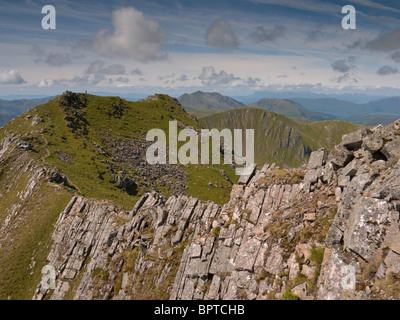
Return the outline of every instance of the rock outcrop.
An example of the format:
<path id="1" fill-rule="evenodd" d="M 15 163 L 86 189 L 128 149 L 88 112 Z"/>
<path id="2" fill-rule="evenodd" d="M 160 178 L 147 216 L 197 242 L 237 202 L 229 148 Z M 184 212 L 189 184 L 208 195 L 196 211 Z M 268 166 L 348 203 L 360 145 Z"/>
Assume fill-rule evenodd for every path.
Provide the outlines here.
<path id="1" fill-rule="evenodd" d="M 233 187 L 229 202 L 222 206 L 185 196 L 174 196 L 168 199 L 153 193 L 145 194 L 130 212 L 121 211 L 107 203 L 74 196 L 59 218 L 52 237 L 53 243 L 47 261 L 56 271 L 57 278 L 55 291 L 38 284 L 35 299 L 250 299 L 282 299 L 288 290 L 303 299 L 400 299 L 400 155 L 396 146 L 400 143 L 400 120 L 389 126 L 360 131 L 344 136 L 342 143 L 328 154 L 323 148 L 312 154 L 308 165 L 297 169 L 283 169 L 267 164 L 260 170 L 254 168 L 254 172 Z"/>

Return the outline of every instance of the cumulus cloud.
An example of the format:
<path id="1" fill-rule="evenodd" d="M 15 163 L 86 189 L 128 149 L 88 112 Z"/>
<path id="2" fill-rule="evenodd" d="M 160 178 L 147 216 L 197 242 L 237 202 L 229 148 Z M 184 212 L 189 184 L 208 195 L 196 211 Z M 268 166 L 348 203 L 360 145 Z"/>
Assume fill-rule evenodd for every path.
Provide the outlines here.
<path id="1" fill-rule="evenodd" d="M 343 73 L 346 73 L 355 68 L 355 66 L 351 63 L 353 62 L 353 58 L 349 58 L 347 59 L 342 59 L 334 61 L 331 65 L 332 69 L 335 71 Z"/>
<path id="2" fill-rule="evenodd" d="M 396 52 L 392 53 L 391 57 L 393 61 L 400 63 L 400 51 L 394 51 Z"/>
<path id="3" fill-rule="evenodd" d="M 18 70 L 11 69 L 3 72 L 0 72 L 0 84 L 3 85 L 17 85 L 26 83 L 26 81 L 20 75 Z"/>
<path id="4" fill-rule="evenodd" d="M 259 85 L 261 81 L 261 79 L 259 78 L 248 77 L 246 81 L 245 79 L 245 85 L 247 85 L 249 87 L 255 87 Z"/>
<path id="5" fill-rule="evenodd" d="M 346 59 L 341 59 L 334 61 L 331 65 L 333 71 L 338 72 L 343 74 L 333 79 L 338 83 L 347 82 L 351 82 L 356 83 L 358 82 L 357 78 L 354 76 L 353 71 L 357 67 L 354 65 L 355 59 L 355 58 L 351 56 Z"/>
<path id="6" fill-rule="evenodd" d="M 390 30 L 385 32 L 384 32 L 379 35 L 374 39 L 366 42 L 365 47 L 365 48 L 377 51 L 384 51 L 382 52 L 392 51 L 398 49 L 400 49 L 400 28 L 394 28 Z"/>
<path id="7" fill-rule="evenodd" d="M 391 66 L 386 65 L 382 67 L 376 72 L 379 75 L 383 76 L 388 75 L 395 74 L 399 73 L 399 70 L 396 68 L 391 67 Z"/>
<path id="8" fill-rule="evenodd" d="M 46 58 L 44 62 L 47 64 L 51 66 L 61 66 L 70 64 L 73 62 L 73 58 L 69 54 L 55 53 L 50 53 Z"/>
<path id="9" fill-rule="evenodd" d="M 306 41 L 314 42 L 317 41 L 321 40 L 325 35 L 325 31 L 324 33 L 323 30 L 324 26 L 321 24 L 320 24 L 313 26 L 306 34 Z"/>
<path id="10" fill-rule="evenodd" d="M 133 75 L 139 75 L 139 76 L 143 75 L 142 71 L 140 69 L 136 68 L 135 69 L 130 71 L 130 74 Z"/>
<path id="11" fill-rule="evenodd" d="M 143 62 L 161 58 L 161 47 L 165 41 L 165 35 L 160 29 L 158 22 L 144 17 L 143 13 L 132 7 L 117 9 L 112 14 L 112 22 L 114 29 L 112 32 L 109 30 L 100 30 L 95 36 L 93 40 L 93 49 L 98 53 L 108 57 L 117 56 L 128 57 L 136 59 Z"/>
<path id="12" fill-rule="evenodd" d="M 50 53 L 47 52 L 40 47 L 38 46 L 33 46 L 31 49 L 31 53 L 33 57 L 33 61 L 37 64 L 41 64 L 42 63 L 55 67 L 60 67 L 66 65 L 72 64 L 75 60 L 79 59 L 83 56 L 73 56 L 69 53 L 50 52 Z"/>
<path id="13" fill-rule="evenodd" d="M 179 81 L 183 82 L 188 80 L 188 79 L 187 75 L 183 74 L 179 76 L 174 73 L 168 75 L 158 76 L 158 78 L 159 80 L 164 81 L 165 84 L 170 84 L 168 85 L 174 84 L 178 81 Z"/>
<path id="14" fill-rule="evenodd" d="M 105 76 L 101 74 L 85 74 L 87 75 L 79 76 L 74 76 L 73 78 L 69 79 L 48 79 L 45 77 L 41 77 L 41 79 L 38 85 L 40 87 L 63 86 L 68 86 L 72 87 L 77 86 L 81 87 L 90 86 L 96 85 L 107 80 Z"/>
<path id="15" fill-rule="evenodd" d="M 229 85 L 233 83 L 235 81 L 241 80 L 241 78 L 237 77 L 232 74 L 229 74 L 223 70 L 219 72 L 220 73 L 216 72 L 215 68 L 211 66 L 207 67 L 203 67 L 202 70 L 201 74 L 199 75 L 198 79 L 202 80 L 202 84 L 205 85 L 209 86 L 216 85 Z"/>
<path id="16" fill-rule="evenodd" d="M 129 82 L 129 78 L 125 77 L 120 77 L 115 80 L 117 82 L 123 83 L 127 83 Z"/>
<path id="17" fill-rule="evenodd" d="M 54 85 L 54 81 L 50 79 L 46 79 L 48 78 L 42 76 L 40 81 L 38 85 L 40 87 L 50 87 Z"/>
<path id="18" fill-rule="evenodd" d="M 270 30 L 266 30 L 263 26 L 259 26 L 255 27 L 255 31 L 252 32 L 249 37 L 252 41 L 260 43 L 261 42 L 273 41 L 284 36 L 287 31 L 286 27 L 281 25 L 276 25 Z"/>
<path id="19" fill-rule="evenodd" d="M 354 49 L 363 48 L 365 44 L 362 39 L 359 39 L 355 41 L 350 44 L 346 45 L 347 44 L 343 45 L 348 49 Z"/>
<path id="20" fill-rule="evenodd" d="M 208 44 L 212 47 L 216 49 L 223 50 L 231 50 L 238 47 L 238 41 L 236 35 L 231 28 L 230 24 L 226 20 L 217 19 L 210 25 L 206 33 L 206 40 Z"/>
<path id="21" fill-rule="evenodd" d="M 124 75 L 125 73 L 125 67 L 119 64 L 114 64 L 107 66 L 106 67 L 104 62 L 100 60 L 96 60 L 90 65 L 86 72 L 86 74 L 93 74 L 114 75 Z"/>

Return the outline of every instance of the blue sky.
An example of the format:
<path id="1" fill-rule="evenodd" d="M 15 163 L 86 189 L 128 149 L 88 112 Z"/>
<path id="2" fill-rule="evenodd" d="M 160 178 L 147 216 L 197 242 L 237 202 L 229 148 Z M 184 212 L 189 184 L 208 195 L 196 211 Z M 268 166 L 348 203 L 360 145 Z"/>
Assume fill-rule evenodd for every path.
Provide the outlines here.
<path id="1" fill-rule="evenodd" d="M 317 93 L 355 93 L 399 95 L 400 55 L 400 5 L 398 1 L 381 1 L 367 0 L 351 1 L 283 0 L 233 0 L 95 1 L 0 1 L 0 96 L 25 94 L 52 95 L 68 90 L 99 92 L 150 94 L 160 92 L 176 95 L 197 90 L 216 91 L 232 95 L 247 95 L 257 91 L 309 91 Z M 353 5 L 357 12 L 357 30 L 345 30 L 341 28 L 342 8 L 346 5 Z M 56 30 L 42 30 L 42 7 L 49 4 L 56 8 Z"/>

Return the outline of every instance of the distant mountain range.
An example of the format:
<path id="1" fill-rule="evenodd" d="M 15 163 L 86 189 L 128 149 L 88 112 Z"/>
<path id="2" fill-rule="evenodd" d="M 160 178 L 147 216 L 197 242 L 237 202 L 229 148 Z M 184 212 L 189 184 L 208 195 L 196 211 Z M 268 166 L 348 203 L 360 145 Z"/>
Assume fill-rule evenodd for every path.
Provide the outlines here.
<path id="1" fill-rule="evenodd" d="M 248 105 L 251 107 L 259 108 L 264 110 L 281 114 L 285 116 L 302 120 L 306 122 L 309 121 L 317 121 L 332 120 L 336 119 L 336 117 L 325 113 L 312 111 L 308 110 L 298 103 L 290 100 L 284 99 L 269 99 L 265 98 L 260 100 L 255 103 Z"/>
<path id="2" fill-rule="evenodd" d="M 3 126 L 16 117 L 21 114 L 38 105 L 44 104 L 55 97 L 47 97 L 45 98 L 24 99 L 10 100 L 4 100 L 0 99 L 0 127 Z"/>
<path id="3" fill-rule="evenodd" d="M 347 101 L 332 98 L 322 99 L 298 99 L 294 98 L 292 100 L 297 102 L 309 110 L 318 112 L 322 112 L 332 114 L 339 116 L 347 116 L 363 114 L 385 114 L 400 115 L 400 97 L 391 97 L 388 98 L 377 100 L 362 104 L 358 104 Z"/>
<path id="4" fill-rule="evenodd" d="M 333 120 L 338 119 L 366 126 L 374 126 L 380 124 L 386 125 L 400 118 L 400 97 L 391 97 L 360 104 L 334 98 L 321 98 L 313 99 L 303 98 L 283 99 L 273 98 L 275 99 L 264 98 L 250 104 L 248 106 L 264 109 L 264 110 L 277 113 L 304 123 L 318 121 Z M 184 94 L 178 99 L 185 108 L 186 111 L 200 118 L 228 110 L 246 107 L 244 103 L 218 93 L 207 93 L 198 91 L 191 94 Z"/>
<path id="5" fill-rule="evenodd" d="M 317 121 L 333 120 L 338 119 L 366 126 L 374 126 L 378 124 L 386 125 L 400 118 L 400 97 L 392 97 L 360 103 L 329 97 L 325 97 L 325 95 L 310 95 L 311 98 L 295 97 L 287 99 L 279 98 L 279 96 L 286 96 L 286 94 L 276 94 L 275 98 L 264 97 L 255 102 L 249 98 L 259 96 L 261 93 L 249 97 L 241 101 L 216 92 L 210 93 L 198 91 L 190 94 L 184 94 L 178 98 L 179 101 L 187 112 L 200 118 L 226 111 L 250 106 L 277 113 L 293 119 L 298 122 L 307 123 Z M 17 116 L 25 112 L 33 107 L 47 102 L 55 97 L 42 98 L 7 100 L 0 99 L 0 127 L 4 125 Z M 362 96 L 354 95 L 349 98 L 358 97 L 361 102 Z M 269 92 L 265 92 L 266 96 L 270 96 Z M 247 101 L 247 105 L 242 101 Z"/>
<path id="6" fill-rule="evenodd" d="M 192 113 L 199 117 L 217 113 L 219 112 L 233 109 L 247 107 L 244 103 L 237 101 L 232 98 L 225 96 L 215 92 L 213 93 L 209 93 L 198 91 L 191 94 L 185 94 L 179 97 L 178 100 L 188 113 Z"/>

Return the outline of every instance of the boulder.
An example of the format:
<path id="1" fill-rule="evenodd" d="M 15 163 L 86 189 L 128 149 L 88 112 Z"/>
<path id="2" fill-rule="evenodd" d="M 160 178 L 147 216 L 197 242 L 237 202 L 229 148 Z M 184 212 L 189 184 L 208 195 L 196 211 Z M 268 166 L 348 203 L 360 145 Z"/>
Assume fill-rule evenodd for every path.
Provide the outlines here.
<path id="1" fill-rule="evenodd" d="M 291 290 L 293 294 L 297 295 L 300 299 L 301 300 L 303 300 L 307 295 L 307 288 L 305 283 L 304 283 L 295 287 Z"/>
<path id="2" fill-rule="evenodd" d="M 377 152 L 381 150 L 383 146 L 383 141 L 382 137 L 378 134 L 367 135 L 363 140 L 363 147 L 364 147 L 368 150 L 373 153 Z"/>
<path id="3" fill-rule="evenodd" d="M 386 158 L 392 162 L 397 162 L 398 159 L 400 159 L 400 139 L 398 138 L 385 144 L 381 151 L 386 157 Z"/>
<path id="4" fill-rule="evenodd" d="M 352 133 L 347 134 L 342 137 L 342 140 L 341 145 L 342 145 L 348 149 L 351 150 L 357 149 L 357 148 L 361 147 L 361 146 L 363 142 L 363 138 L 372 133 L 372 131 L 364 128 L 365 129 L 360 129 Z"/>
<path id="5" fill-rule="evenodd" d="M 315 169 L 324 165 L 326 161 L 327 155 L 328 155 L 326 149 L 322 148 L 317 151 L 315 151 L 311 153 L 307 168 L 310 170 L 311 169 Z"/>
<path id="6" fill-rule="evenodd" d="M 359 162 L 355 159 L 351 162 L 343 169 L 342 174 L 344 176 L 348 176 L 351 178 L 353 178 L 356 174 L 358 170 L 359 164 Z"/>
<path id="7" fill-rule="evenodd" d="M 339 145 L 333 148 L 328 157 L 328 161 L 330 161 L 333 165 L 336 170 L 345 166 L 351 161 L 354 157 L 353 153 L 348 150 L 344 147 Z"/>

